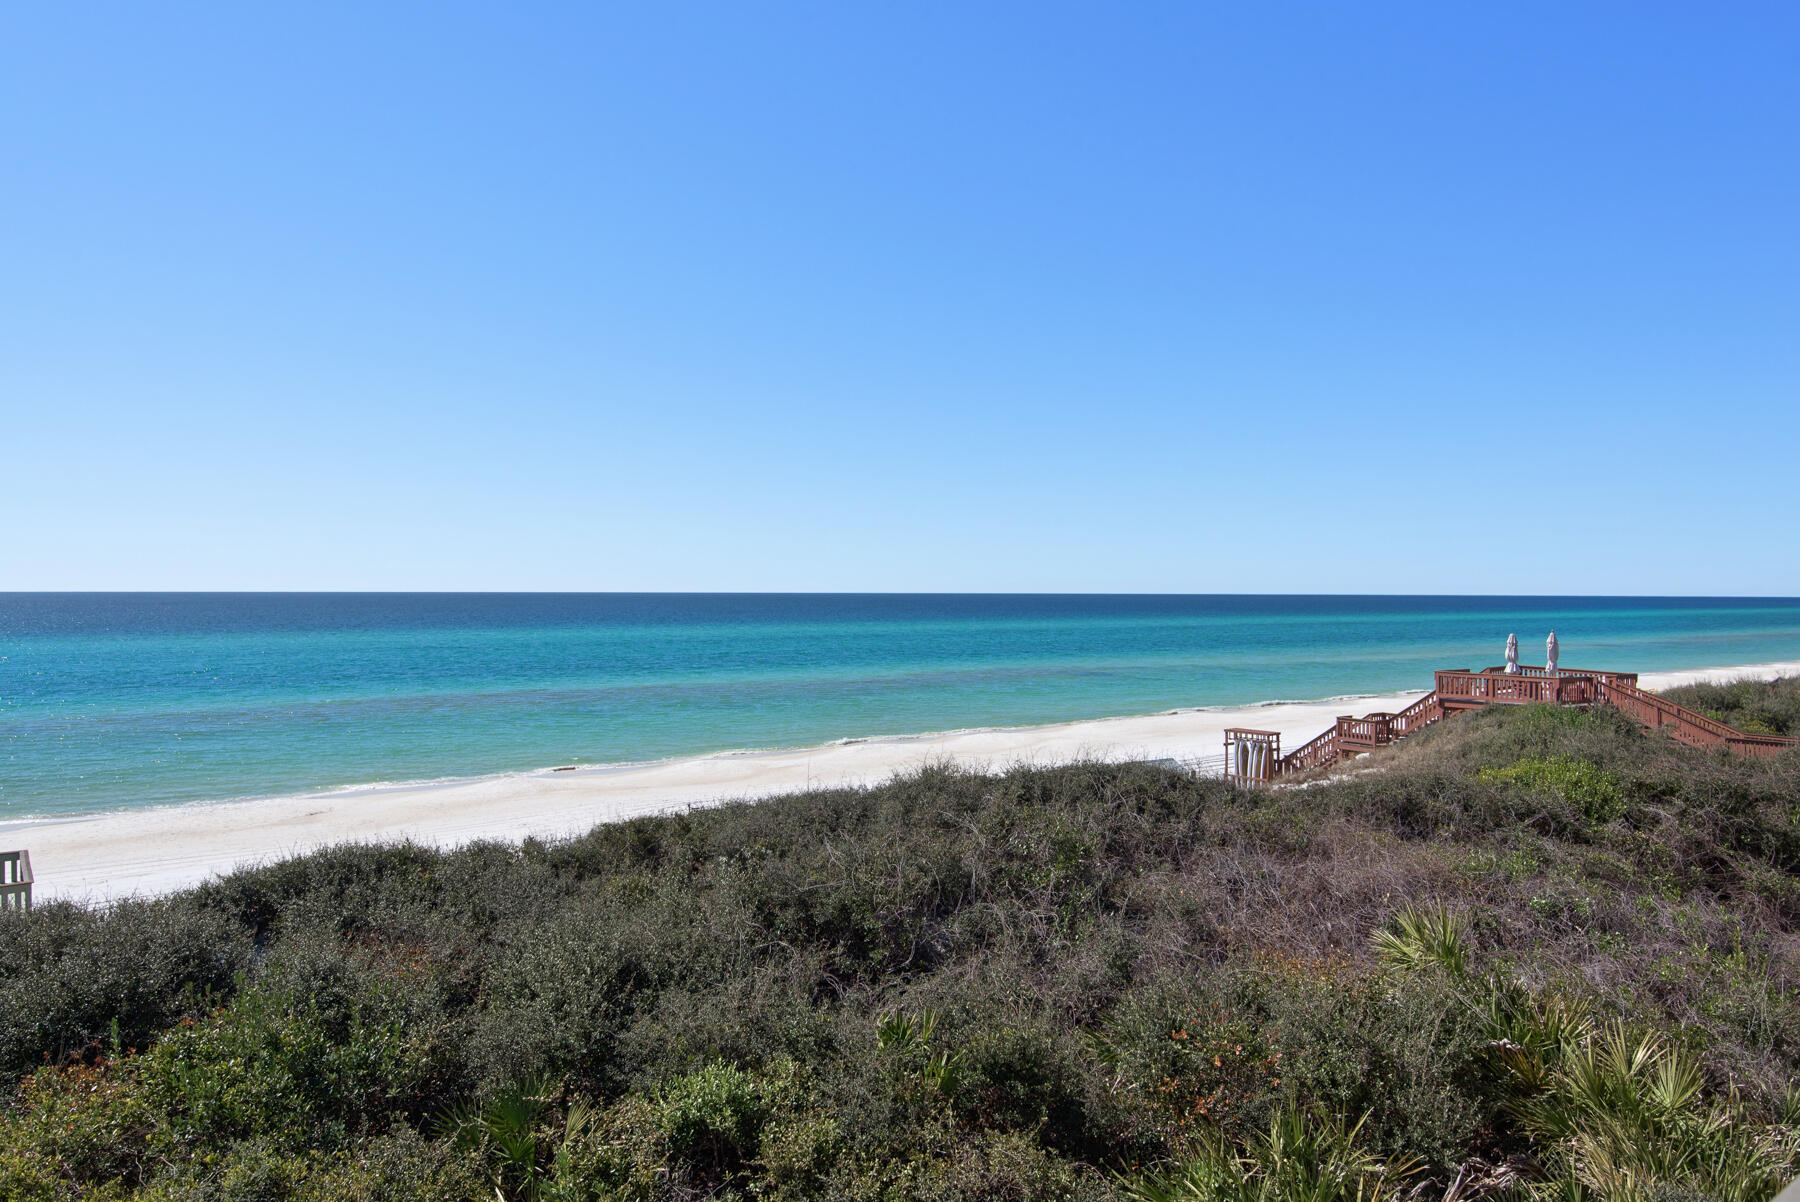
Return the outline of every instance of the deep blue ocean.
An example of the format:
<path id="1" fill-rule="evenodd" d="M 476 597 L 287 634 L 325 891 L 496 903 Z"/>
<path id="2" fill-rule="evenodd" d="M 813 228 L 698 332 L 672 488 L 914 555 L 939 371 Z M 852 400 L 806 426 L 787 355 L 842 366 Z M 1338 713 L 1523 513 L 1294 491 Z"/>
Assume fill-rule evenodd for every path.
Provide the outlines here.
<path id="1" fill-rule="evenodd" d="M 1147 713 L 1179 708 L 1429 688 L 1433 669 L 1498 664 L 1506 633 L 1518 632 L 1525 662 L 1540 662 L 1545 633 L 1558 630 L 1563 666 L 1648 671 L 1800 659 L 1800 600 L 1470 597 L 553 594 L 35 594 L 0 594 L 0 820 L 584 764 L 639 761 L 728 749 L 806 745 L 846 738 Z"/>

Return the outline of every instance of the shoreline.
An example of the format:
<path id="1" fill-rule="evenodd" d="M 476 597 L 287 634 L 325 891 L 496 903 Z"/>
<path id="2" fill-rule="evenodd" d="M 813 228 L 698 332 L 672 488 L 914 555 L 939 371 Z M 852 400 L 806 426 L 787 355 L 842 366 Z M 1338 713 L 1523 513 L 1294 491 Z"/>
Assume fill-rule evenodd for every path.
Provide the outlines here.
<path id="1" fill-rule="evenodd" d="M 1387 694 L 1343 695 L 1316 701 L 1277 701 L 1048 724 L 853 738 L 808 747 L 734 750 L 654 761 L 544 768 L 475 778 L 349 786 L 313 793 L 0 822 L 0 838 L 31 851 L 38 900 L 104 901 L 176 891 L 239 867 L 263 863 L 339 843 L 411 840 L 445 848 L 479 840 L 568 837 L 605 822 L 799 791 L 875 784 L 926 764 L 948 762 L 978 771 L 1086 759 L 1192 761 L 1220 756 L 1225 727 L 1243 725 L 1279 731 L 1285 747 L 1296 747 L 1330 725 L 1347 707 L 1358 713 L 1401 709 L 1429 688 Z M 1642 674 L 1640 683 L 1652 690 L 1741 677 L 1800 674 L 1800 662 L 1787 661 Z"/>
<path id="2" fill-rule="evenodd" d="M 1120 722 L 1145 718 L 1227 713 L 1242 716 L 1258 710 L 1291 705 L 1322 705 L 1359 707 L 1362 702 L 1387 699 L 1402 695 L 1358 692 L 1311 700 L 1284 699 L 1228 705 L 1179 707 L 1142 714 L 1110 715 L 1053 722 L 947 728 L 942 730 L 842 737 L 816 744 L 735 747 L 648 759 L 553 765 L 480 774 L 342 784 L 288 793 L 252 794 L 155 803 L 145 806 L 63 814 L 48 813 L 0 819 L 0 843 L 8 832 L 151 813 L 346 797 L 377 795 L 531 778 L 553 773 L 574 773 L 587 777 L 705 760 L 778 756 L 798 752 L 815 752 L 867 743 L 902 744 L 964 736 L 1043 730 L 1075 725 Z M 1789 666 L 1800 672 L 1800 660 Z"/>

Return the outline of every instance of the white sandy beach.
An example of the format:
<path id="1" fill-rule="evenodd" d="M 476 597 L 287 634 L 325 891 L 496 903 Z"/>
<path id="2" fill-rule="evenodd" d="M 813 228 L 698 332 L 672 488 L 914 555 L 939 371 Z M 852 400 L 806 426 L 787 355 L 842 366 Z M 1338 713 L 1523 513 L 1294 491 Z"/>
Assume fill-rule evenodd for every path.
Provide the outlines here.
<path id="1" fill-rule="evenodd" d="M 1345 700 L 1197 710 L 1036 726 L 872 739 L 790 750 L 725 753 L 636 765 L 550 770 L 428 785 L 353 790 L 223 803 L 178 806 L 0 827 L 0 844 L 29 849 L 37 881 L 35 897 L 101 900 L 180 889 L 238 866 L 288 856 L 345 840 L 413 840 L 446 847 L 474 840 L 567 836 L 601 823 L 643 814 L 755 798 L 817 786 L 873 784 L 928 763 L 948 761 L 979 769 L 1064 762 L 1082 758 L 1193 760 L 1221 755 L 1223 729 L 1236 725 L 1279 731 L 1288 750 L 1320 733 L 1340 714 L 1398 710 L 1428 690 Z M 1658 690 L 1696 681 L 1800 674 L 1800 661 L 1645 674 L 1642 686 Z"/>

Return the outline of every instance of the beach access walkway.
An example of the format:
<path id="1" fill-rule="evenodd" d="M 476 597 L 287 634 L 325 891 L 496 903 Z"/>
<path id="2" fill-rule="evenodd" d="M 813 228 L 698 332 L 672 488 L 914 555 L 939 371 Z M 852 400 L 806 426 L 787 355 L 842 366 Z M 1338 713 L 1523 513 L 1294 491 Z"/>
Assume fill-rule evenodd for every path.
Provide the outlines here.
<path id="1" fill-rule="evenodd" d="M 1252 782 L 1263 782 L 1324 767 L 1340 760 L 1379 749 L 1455 713 L 1495 705 L 1548 704 L 1583 708 L 1605 703 L 1686 745 L 1704 748 L 1721 746 L 1741 755 L 1770 756 L 1800 744 L 1800 739 L 1746 733 L 1638 687 L 1638 674 L 1563 669 L 1492 667 L 1478 671 L 1462 669 L 1436 671 L 1434 689 L 1400 711 L 1338 716 L 1334 725 L 1297 749 L 1282 755 L 1279 732 L 1235 727 L 1225 730 L 1226 778 Z"/>

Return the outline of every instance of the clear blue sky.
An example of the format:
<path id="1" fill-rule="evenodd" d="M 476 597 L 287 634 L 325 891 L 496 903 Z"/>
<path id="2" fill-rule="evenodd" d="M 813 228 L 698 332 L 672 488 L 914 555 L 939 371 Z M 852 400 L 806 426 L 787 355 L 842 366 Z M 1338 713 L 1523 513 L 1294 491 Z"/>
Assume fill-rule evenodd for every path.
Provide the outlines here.
<path id="1" fill-rule="evenodd" d="M 0 588 L 268 588 L 1800 593 L 1800 5 L 1757 5 L 367 4 L 76 5 L 12 4 L 0 43 Z"/>

